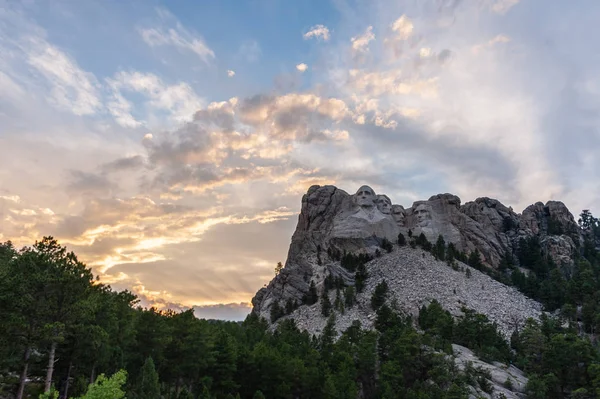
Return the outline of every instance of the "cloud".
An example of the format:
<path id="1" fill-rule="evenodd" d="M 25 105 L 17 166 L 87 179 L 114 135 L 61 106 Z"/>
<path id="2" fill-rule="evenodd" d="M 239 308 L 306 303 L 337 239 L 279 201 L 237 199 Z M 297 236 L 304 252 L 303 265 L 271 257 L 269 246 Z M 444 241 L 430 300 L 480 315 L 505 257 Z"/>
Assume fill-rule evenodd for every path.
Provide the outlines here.
<path id="1" fill-rule="evenodd" d="M 472 51 L 476 54 L 485 49 L 496 45 L 497 44 L 503 44 L 511 42 L 509 37 L 505 35 L 499 34 L 484 44 L 482 44 L 476 45 L 472 47 Z"/>
<path id="2" fill-rule="evenodd" d="M 178 20 L 174 16 L 164 9 L 159 9 L 158 13 L 160 17 L 161 24 L 166 25 L 171 25 L 170 27 L 164 26 L 156 28 L 139 28 L 138 30 L 144 41 L 151 47 L 166 46 L 172 46 L 181 51 L 187 52 L 191 52 L 198 56 L 203 62 L 208 63 L 215 58 L 215 53 L 206 43 L 202 37 L 184 28 Z"/>
<path id="3" fill-rule="evenodd" d="M 212 82 L 224 69 L 173 75 L 172 68 L 199 60 L 197 52 L 173 44 L 180 39 L 192 43 L 168 13 L 160 14 L 158 24 L 144 25 L 156 52 L 177 50 L 189 57 L 181 63 L 169 54 L 168 63 L 132 64 L 127 56 L 107 60 L 101 69 L 84 70 L 83 51 L 49 42 L 50 38 L 73 32 L 64 24 L 65 33 L 46 34 L 41 28 L 0 10 L 0 116 L 2 157 L 0 161 L 0 235 L 22 246 L 48 233 L 56 236 L 114 287 L 134 289 L 147 304 L 178 309 L 200 308 L 217 318 L 248 311 L 244 304 L 272 277 L 275 263 L 284 260 L 300 207 L 300 198 L 311 184 L 332 184 L 351 192 L 365 181 L 405 206 L 438 192 L 454 192 L 466 201 L 486 194 L 521 209 L 537 200 L 564 199 L 574 212 L 600 202 L 597 128 L 600 122 L 600 86 L 592 45 L 581 32 L 594 28 L 600 8 L 576 6 L 567 14 L 559 3 L 544 4 L 544 12 L 534 16 L 555 29 L 542 37 L 529 30 L 515 30 L 515 12 L 500 18 L 493 10 L 494 1 L 396 2 L 384 0 L 376 6 L 368 5 L 351 10 L 340 7 L 341 22 L 334 27 L 338 41 L 317 33 L 306 38 L 328 41 L 326 54 L 297 55 L 282 62 L 311 57 L 311 80 L 305 80 L 295 70 L 269 87 L 271 55 L 251 39 L 230 56 L 252 62 L 261 58 L 261 75 L 243 81 L 226 90 Z M 534 27 L 533 16 L 518 14 L 519 21 Z M 356 36 L 356 26 L 370 28 Z M 170 29 L 180 38 L 171 42 Z"/>
<path id="4" fill-rule="evenodd" d="M 128 72 L 122 71 L 117 73 L 111 78 L 105 79 L 112 92 L 112 99 L 107 105 L 109 111 L 115 118 L 116 122 L 125 127 L 135 127 L 147 122 L 147 120 L 137 120 L 130 112 L 132 108 L 130 102 L 124 98 L 127 92 L 134 92 L 144 95 L 147 99 L 146 106 L 151 110 L 156 110 L 166 111 L 172 120 L 182 122 L 188 119 L 204 104 L 204 100 L 199 97 L 189 84 L 182 82 L 170 85 L 154 74 L 135 71 Z"/>
<path id="5" fill-rule="evenodd" d="M 352 48 L 355 53 L 361 53 L 368 52 L 368 48 L 369 42 L 375 40 L 375 35 L 373 32 L 373 27 L 369 26 L 363 34 L 351 38 Z"/>
<path id="6" fill-rule="evenodd" d="M 296 69 L 301 72 L 305 72 L 308 68 L 308 67 L 305 63 L 301 63 L 296 65 Z"/>
<path id="7" fill-rule="evenodd" d="M 330 38 L 330 32 L 329 30 L 326 26 L 319 24 L 310 28 L 307 32 L 303 34 L 303 38 L 306 40 L 312 38 L 321 39 L 327 42 Z"/>
<path id="8" fill-rule="evenodd" d="M 80 170 L 71 170 L 71 180 L 66 187 L 71 194 L 84 196 L 103 197 L 111 194 L 116 188 L 114 184 L 105 177 L 94 173 L 84 172 Z"/>
<path id="9" fill-rule="evenodd" d="M 98 84 L 93 74 L 83 71 L 73 59 L 56 47 L 51 45 L 41 38 L 31 37 L 22 44 L 26 52 L 27 62 L 48 80 L 50 87 L 49 101 L 62 110 L 66 110 L 78 115 L 87 115 L 94 114 L 103 107 L 99 95 Z"/>
<path id="10" fill-rule="evenodd" d="M 231 70 L 227 70 L 227 74 L 229 78 L 230 76 L 230 78 L 235 76 L 235 71 Z"/>
<path id="11" fill-rule="evenodd" d="M 508 12 L 509 10 L 520 2 L 520 0 L 497 0 L 492 5 L 492 11 L 499 14 L 504 14 Z"/>
<path id="12" fill-rule="evenodd" d="M 400 40 L 406 40 L 412 36 L 414 27 L 412 22 L 406 15 L 402 15 L 401 17 L 394 21 L 391 27 L 392 31 L 395 32 L 395 39 Z"/>
<path id="13" fill-rule="evenodd" d="M 106 172 L 113 172 L 124 171 L 134 169 L 141 167 L 144 163 L 144 157 L 141 155 L 135 155 L 117 159 L 107 163 L 102 166 L 102 170 Z"/>
<path id="14" fill-rule="evenodd" d="M 253 63 L 258 61 L 262 53 L 259 43 L 255 40 L 245 40 L 241 45 L 237 53 L 237 57 L 242 59 L 249 63 Z"/>

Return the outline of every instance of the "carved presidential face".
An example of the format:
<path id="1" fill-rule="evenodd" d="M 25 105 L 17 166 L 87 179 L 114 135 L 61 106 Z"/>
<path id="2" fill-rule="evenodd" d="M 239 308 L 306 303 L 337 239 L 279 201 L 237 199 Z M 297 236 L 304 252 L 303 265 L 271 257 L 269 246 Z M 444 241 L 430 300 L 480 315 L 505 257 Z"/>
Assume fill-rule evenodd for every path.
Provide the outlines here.
<path id="1" fill-rule="evenodd" d="M 415 214 L 417 219 L 417 224 L 420 226 L 424 226 L 428 224 L 432 217 L 431 215 L 431 211 L 430 207 L 424 204 L 420 204 L 415 210 Z"/>
<path id="2" fill-rule="evenodd" d="M 376 198 L 374 190 L 368 186 L 363 186 L 358 189 L 355 195 L 355 200 L 357 205 L 361 207 L 373 207 L 375 204 L 375 200 Z"/>
<path id="3" fill-rule="evenodd" d="M 392 206 L 391 200 L 385 195 L 377 195 L 377 199 L 376 201 L 378 210 L 382 213 L 385 214 L 391 214 L 391 210 Z"/>
<path id="4" fill-rule="evenodd" d="M 405 217 L 405 212 L 404 208 L 400 205 L 392 205 L 391 210 L 391 212 L 392 216 L 398 225 L 402 225 L 404 221 Z"/>

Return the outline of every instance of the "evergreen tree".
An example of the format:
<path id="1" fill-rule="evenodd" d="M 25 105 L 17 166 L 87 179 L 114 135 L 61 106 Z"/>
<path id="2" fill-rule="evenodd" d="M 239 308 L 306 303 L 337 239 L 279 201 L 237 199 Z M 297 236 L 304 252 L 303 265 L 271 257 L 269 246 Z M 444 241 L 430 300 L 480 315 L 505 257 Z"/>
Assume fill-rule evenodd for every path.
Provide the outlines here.
<path id="1" fill-rule="evenodd" d="M 192 393 L 185 388 L 183 388 L 177 397 L 177 399 L 194 399 L 194 397 Z"/>
<path id="2" fill-rule="evenodd" d="M 446 245 L 443 237 L 440 233 L 437 240 L 433 250 L 435 255 L 439 260 L 444 261 L 446 257 Z"/>
<path id="3" fill-rule="evenodd" d="M 389 253 L 391 253 L 393 249 L 393 245 L 387 238 L 383 238 L 380 247 Z"/>
<path id="4" fill-rule="evenodd" d="M 406 240 L 405 236 L 401 233 L 400 234 L 399 232 L 397 241 L 399 246 L 405 246 L 406 244 Z"/>
<path id="5" fill-rule="evenodd" d="M 332 307 L 327 290 L 324 290 L 321 297 L 321 314 L 326 317 L 330 315 L 332 308 Z"/>
<path id="6" fill-rule="evenodd" d="M 309 306 L 313 305 L 314 304 L 318 301 L 318 296 L 316 287 L 314 281 L 311 280 L 311 281 L 308 292 L 305 297 L 304 303 Z"/>
<path id="7" fill-rule="evenodd" d="M 356 298 L 356 294 L 355 290 L 353 286 L 349 286 L 345 288 L 344 293 L 344 303 L 346 308 L 352 308 L 355 302 Z"/>
<path id="8" fill-rule="evenodd" d="M 382 282 L 377 285 L 372 296 L 371 301 L 371 305 L 374 310 L 377 310 L 384 304 L 387 297 L 388 287 L 387 283 L 384 279 Z"/>
<path id="9" fill-rule="evenodd" d="M 161 399 L 160 390 L 159 377 L 157 372 L 152 358 L 148 357 L 145 362 L 141 372 L 141 378 L 139 382 L 138 395 L 140 398 L 149 399 Z"/>
<path id="10" fill-rule="evenodd" d="M 472 267 L 478 270 L 482 270 L 483 269 L 483 265 L 481 261 L 481 257 L 479 252 L 476 248 L 475 251 L 471 252 L 468 259 L 467 264 Z"/>
<path id="11" fill-rule="evenodd" d="M 362 292 L 366 283 L 366 281 L 368 277 L 368 273 L 366 269 L 366 266 L 362 263 L 361 263 L 358 268 L 355 274 L 355 284 L 356 290 L 359 294 L 360 293 Z"/>

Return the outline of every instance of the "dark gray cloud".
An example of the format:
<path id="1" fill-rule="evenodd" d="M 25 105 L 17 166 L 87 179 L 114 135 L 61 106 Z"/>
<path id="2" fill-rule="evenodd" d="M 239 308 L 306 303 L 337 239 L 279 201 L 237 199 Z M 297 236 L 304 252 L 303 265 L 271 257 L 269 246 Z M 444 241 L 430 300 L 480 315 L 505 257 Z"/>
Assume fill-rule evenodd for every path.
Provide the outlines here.
<path id="1" fill-rule="evenodd" d="M 108 172 L 116 172 L 132 170 L 139 168 L 144 165 L 144 156 L 139 155 L 132 156 L 121 158 L 115 160 L 107 163 L 101 166 L 101 170 Z"/>
<path id="2" fill-rule="evenodd" d="M 95 197 L 103 197 L 112 195 L 119 188 L 105 176 L 96 173 L 86 172 L 79 170 L 70 170 L 70 180 L 66 186 L 67 190 L 72 194 Z"/>

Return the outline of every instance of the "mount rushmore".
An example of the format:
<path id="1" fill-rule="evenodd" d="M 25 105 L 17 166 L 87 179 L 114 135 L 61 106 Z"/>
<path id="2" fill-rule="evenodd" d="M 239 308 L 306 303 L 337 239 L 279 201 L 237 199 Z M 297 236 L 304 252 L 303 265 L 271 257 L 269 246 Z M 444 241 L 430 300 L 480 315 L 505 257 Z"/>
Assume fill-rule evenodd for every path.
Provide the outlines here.
<path id="1" fill-rule="evenodd" d="M 399 235 L 416 237 L 422 234 L 433 244 L 441 235 L 446 243 L 452 243 L 456 249 L 467 254 L 478 251 L 484 266 L 497 269 L 505 256 L 511 256 L 518 263 L 517 253 L 522 239 L 536 237 L 544 254 L 552 258 L 556 264 L 568 268 L 582 241 L 582 233 L 573 216 L 562 202 L 535 203 L 519 214 L 497 200 L 483 197 L 461 205 L 460 197 L 450 194 L 437 194 L 426 200 L 414 202 L 409 209 L 393 203 L 387 195 L 377 194 L 370 186 L 362 186 L 352 195 L 334 186 L 312 186 L 303 197 L 297 226 L 292 238 L 285 266 L 266 287 L 259 290 L 252 300 L 253 311 L 268 320 L 270 308 L 276 303 L 281 306 L 290 301 L 300 305 L 312 285 L 321 293 L 327 277 L 341 279 L 345 285 L 354 285 L 354 274 L 349 272 L 332 253 L 369 254 L 371 260 L 366 266 L 372 278 L 367 287 L 363 300 L 365 304 L 362 314 L 346 315 L 346 318 L 357 317 L 368 325 L 370 316 L 366 296 L 378 281 L 385 279 L 389 282 L 393 296 L 405 310 L 414 314 L 421 305 L 435 299 L 454 314 L 465 304 L 488 316 L 507 332 L 512 319 L 518 318 L 522 323 L 527 317 L 537 317 L 541 311 L 541 305 L 525 296 L 512 287 L 508 287 L 473 269 L 474 278 L 464 282 L 464 273 L 456 274 L 453 270 L 418 248 L 403 247 L 383 255 L 380 249 L 384 241 L 397 242 Z M 302 306 L 289 315 L 317 333 L 324 320 L 318 320 L 317 312 Z M 481 295 L 484 288 L 486 295 Z"/>

